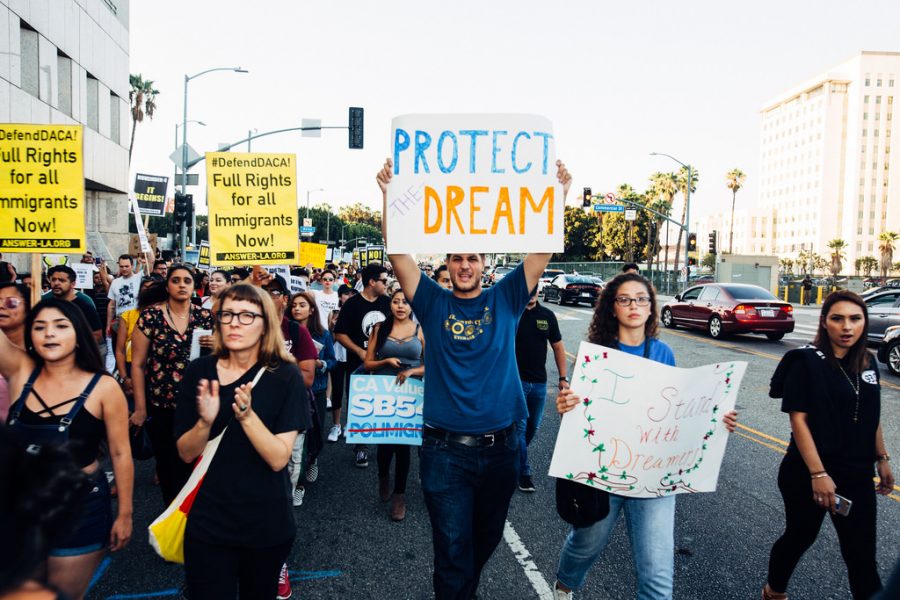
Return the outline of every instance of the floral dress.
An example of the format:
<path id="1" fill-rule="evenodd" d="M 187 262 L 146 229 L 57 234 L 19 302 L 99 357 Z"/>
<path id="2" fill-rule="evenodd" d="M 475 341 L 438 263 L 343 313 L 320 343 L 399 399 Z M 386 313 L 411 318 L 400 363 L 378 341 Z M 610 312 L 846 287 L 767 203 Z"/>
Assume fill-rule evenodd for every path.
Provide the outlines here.
<path id="1" fill-rule="evenodd" d="M 174 408 L 177 391 L 185 370 L 189 362 L 192 335 L 194 328 L 211 330 L 213 326 L 213 317 L 209 310 L 191 305 L 189 323 L 183 335 L 173 329 L 165 319 L 165 306 L 154 306 L 144 309 L 136 326 L 147 337 L 150 342 L 145 368 L 145 377 L 148 403 L 155 407 L 164 408 Z"/>

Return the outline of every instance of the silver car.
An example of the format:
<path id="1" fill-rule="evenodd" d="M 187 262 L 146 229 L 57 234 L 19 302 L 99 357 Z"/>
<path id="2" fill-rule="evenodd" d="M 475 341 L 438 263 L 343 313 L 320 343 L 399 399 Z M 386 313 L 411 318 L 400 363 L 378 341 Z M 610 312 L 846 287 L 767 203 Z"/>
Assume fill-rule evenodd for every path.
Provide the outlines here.
<path id="1" fill-rule="evenodd" d="M 880 344 L 888 327 L 895 325 L 900 325 L 900 289 L 885 291 L 866 296 L 865 301 L 868 310 L 869 320 L 868 343 L 873 344 Z"/>
<path id="2" fill-rule="evenodd" d="M 882 342 L 879 346 L 877 353 L 878 360 L 886 365 L 889 371 L 896 376 L 900 376 L 900 325 L 895 325 L 888 328 L 885 332 Z"/>

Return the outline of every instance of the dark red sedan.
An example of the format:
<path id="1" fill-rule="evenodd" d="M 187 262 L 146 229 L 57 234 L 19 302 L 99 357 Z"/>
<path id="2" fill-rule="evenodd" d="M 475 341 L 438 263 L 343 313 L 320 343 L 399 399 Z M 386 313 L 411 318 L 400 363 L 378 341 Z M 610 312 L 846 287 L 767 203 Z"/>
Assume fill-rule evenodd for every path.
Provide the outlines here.
<path id="1" fill-rule="evenodd" d="M 666 304 L 661 311 L 661 320 L 668 329 L 680 326 L 705 330 L 714 338 L 720 338 L 731 333 L 763 333 L 772 341 L 781 340 L 785 334 L 793 332 L 795 324 L 792 304 L 780 300 L 765 289 L 755 285 L 728 283 L 719 283 L 691 287 L 681 294 L 675 296 L 675 300 Z"/>

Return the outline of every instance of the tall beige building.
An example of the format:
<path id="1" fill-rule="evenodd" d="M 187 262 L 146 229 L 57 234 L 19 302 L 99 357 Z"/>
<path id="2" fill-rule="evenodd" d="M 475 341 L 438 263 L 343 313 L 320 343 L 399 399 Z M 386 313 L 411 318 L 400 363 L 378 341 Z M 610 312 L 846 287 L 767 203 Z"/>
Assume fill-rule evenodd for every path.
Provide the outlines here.
<path id="1" fill-rule="evenodd" d="M 847 243 L 845 272 L 851 272 L 854 259 L 863 256 L 878 256 L 878 236 L 884 231 L 900 231 L 900 180 L 893 112 L 895 99 L 900 95 L 900 52 L 863 52 L 767 102 L 761 112 L 761 158 L 758 219 L 772 221 L 763 228 L 772 233 L 771 251 L 782 257 L 795 257 L 804 248 L 827 256 L 827 242 L 839 237 Z M 759 237 L 745 231 L 746 221 L 741 228 L 741 245 L 736 231 L 735 252 L 746 252 L 745 243 L 760 245 Z"/>

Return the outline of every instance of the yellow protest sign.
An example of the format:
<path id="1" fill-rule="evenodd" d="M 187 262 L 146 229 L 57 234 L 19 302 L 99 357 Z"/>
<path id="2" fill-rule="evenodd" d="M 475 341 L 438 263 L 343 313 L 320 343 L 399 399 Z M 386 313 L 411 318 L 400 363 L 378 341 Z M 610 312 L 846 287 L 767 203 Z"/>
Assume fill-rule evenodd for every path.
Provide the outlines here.
<path id="1" fill-rule="evenodd" d="M 304 242 L 301 241 L 299 245 L 299 253 L 300 255 L 299 264 L 304 267 L 310 264 L 315 268 L 324 268 L 326 261 L 326 257 L 327 245 L 318 243 Z"/>
<path id="2" fill-rule="evenodd" d="M 207 188 L 209 213 L 209 238 L 212 263 L 218 266 L 256 264 L 269 264 L 280 265 L 296 263 L 298 258 L 298 237 L 296 177 L 296 154 L 227 153 L 206 153 Z"/>
<path id="3" fill-rule="evenodd" d="M 82 158 L 83 134 L 82 126 L 62 125 L 0 124 L 0 215 L 0 251 L 18 253 L 50 251 L 70 253 L 85 251 L 84 179 Z"/>

